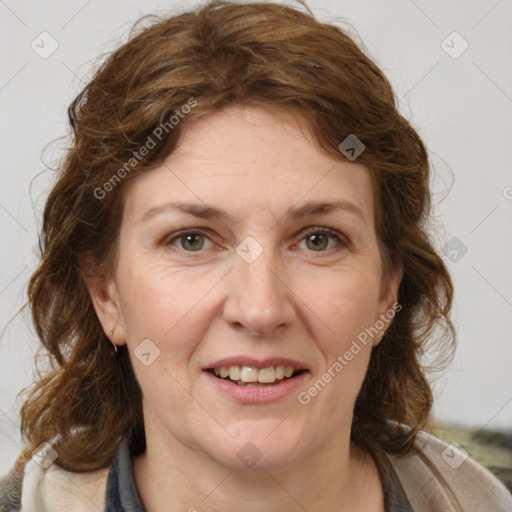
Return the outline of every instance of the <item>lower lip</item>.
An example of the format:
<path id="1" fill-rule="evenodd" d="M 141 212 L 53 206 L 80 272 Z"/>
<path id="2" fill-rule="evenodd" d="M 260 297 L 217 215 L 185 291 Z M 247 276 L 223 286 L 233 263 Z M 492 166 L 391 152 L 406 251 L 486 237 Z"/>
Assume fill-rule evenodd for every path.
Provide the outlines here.
<path id="1" fill-rule="evenodd" d="M 205 370 L 206 377 L 223 393 L 241 404 L 259 404 L 275 402 L 291 394 L 299 388 L 307 376 L 309 372 L 306 371 L 292 378 L 285 379 L 275 384 L 260 386 L 247 386 L 235 384 L 228 380 L 218 378 L 209 372 Z"/>

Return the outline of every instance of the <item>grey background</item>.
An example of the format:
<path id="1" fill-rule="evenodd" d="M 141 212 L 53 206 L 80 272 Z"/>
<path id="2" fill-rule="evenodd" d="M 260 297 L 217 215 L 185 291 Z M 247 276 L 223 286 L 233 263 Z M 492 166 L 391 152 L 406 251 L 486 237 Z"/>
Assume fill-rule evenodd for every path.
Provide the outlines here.
<path id="1" fill-rule="evenodd" d="M 429 148 L 435 175 L 432 182 L 435 202 L 435 239 L 437 248 L 444 253 L 456 287 L 454 315 L 459 341 L 457 356 L 447 372 L 435 378 L 435 417 L 445 422 L 453 422 L 472 427 L 507 428 L 512 427 L 512 346 L 511 342 L 512 282 L 512 174 L 511 170 L 512 68 L 511 0 L 449 1 L 389 0 L 385 2 L 362 0 L 309 0 L 309 6 L 317 16 L 328 21 L 347 19 L 358 33 L 367 50 L 388 75 L 400 100 L 401 112 L 413 123 Z M 4 327 L 26 299 L 26 283 L 37 261 L 33 253 L 43 202 L 52 180 L 41 158 L 46 143 L 67 133 L 66 108 L 91 74 L 92 60 L 125 40 L 132 23 L 142 14 L 179 11 L 196 3 L 167 1 L 75 0 L 68 1 L 0 0 L 0 138 L 1 144 L 0 205 L 1 253 L 0 276 L 0 328 Z M 8 470 L 20 448 L 17 393 L 33 380 L 33 358 L 38 345 L 27 312 L 10 322 L 0 342 L 0 474 Z M 39 35 L 46 30 L 58 43 L 57 51 L 44 60 L 31 46 L 32 42 L 48 50 L 52 40 Z M 45 161 L 52 163 L 61 153 L 54 148 L 46 154 Z M 460 56 L 466 40 L 469 46 Z M 451 35 L 456 30 L 462 37 Z"/>

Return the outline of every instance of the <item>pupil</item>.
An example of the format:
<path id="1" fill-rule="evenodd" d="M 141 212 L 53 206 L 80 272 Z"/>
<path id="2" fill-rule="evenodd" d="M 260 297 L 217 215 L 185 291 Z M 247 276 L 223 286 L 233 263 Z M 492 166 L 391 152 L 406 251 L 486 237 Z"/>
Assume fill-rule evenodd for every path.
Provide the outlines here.
<path id="1" fill-rule="evenodd" d="M 200 235 L 195 235 L 191 234 L 193 235 L 186 235 L 185 237 L 186 241 L 186 244 L 190 244 L 190 245 L 193 249 L 195 246 L 195 248 L 199 247 L 199 250 L 202 246 L 202 244 L 197 245 L 197 240 Z M 192 239 L 196 239 L 196 242 L 194 242 L 190 243 L 191 238 Z"/>
<path id="2" fill-rule="evenodd" d="M 309 240 L 310 241 L 312 242 L 314 247 L 319 247 L 322 243 L 323 241 L 325 245 L 325 241 L 326 239 L 325 235 L 313 234 L 314 235 L 310 235 Z"/>

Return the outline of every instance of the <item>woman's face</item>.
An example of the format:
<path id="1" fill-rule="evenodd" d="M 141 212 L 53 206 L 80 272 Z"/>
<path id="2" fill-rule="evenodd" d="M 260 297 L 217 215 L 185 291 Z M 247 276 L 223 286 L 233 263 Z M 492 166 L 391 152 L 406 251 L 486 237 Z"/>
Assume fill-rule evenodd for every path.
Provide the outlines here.
<path id="1" fill-rule="evenodd" d="M 146 433 L 164 443 L 177 443 L 205 454 L 228 468 L 256 463 L 268 469 L 283 468 L 348 438 L 354 404 L 365 375 L 372 346 L 380 342 L 383 317 L 395 304 L 399 277 L 392 278 L 385 288 L 375 229 L 371 181 L 368 171 L 356 162 L 338 161 L 320 151 L 292 117 L 276 116 L 261 109 L 233 107 L 186 125 L 178 148 L 161 167 L 142 174 L 127 187 L 115 274 L 96 298 L 98 314 L 106 331 L 117 344 L 126 343 L 143 394 Z M 233 381 L 257 379 L 266 383 L 243 385 L 220 378 L 228 372 Z M 287 379 L 286 366 L 301 372 Z"/>

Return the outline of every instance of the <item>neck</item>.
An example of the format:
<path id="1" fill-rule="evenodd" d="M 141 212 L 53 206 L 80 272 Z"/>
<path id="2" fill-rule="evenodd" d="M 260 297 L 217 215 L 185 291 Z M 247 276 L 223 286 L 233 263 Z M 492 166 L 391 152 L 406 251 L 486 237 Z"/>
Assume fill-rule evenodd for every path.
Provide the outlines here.
<path id="1" fill-rule="evenodd" d="M 293 466 L 275 470 L 263 467 L 258 470 L 258 465 L 246 470 L 231 469 L 221 465 L 202 451 L 192 448 L 170 435 L 165 436 L 165 443 L 157 442 L 158 437 L 146 432 L 147 448 L 145 453 L 134 459 L 133 469 L 136 485 L 147 512 L 199 511 L 204 510 L 223 512 L 240 511 L 255 512 L 263 509 L 268 512 L 297 511 L 319 512 L 326 510 L 336 510 L 340 512 L 359 510 L 384 512 L 384 498 L 378 471 L 371 455 L 350 443 L 349 435 L 343 433 L 294 462 Z"/>

